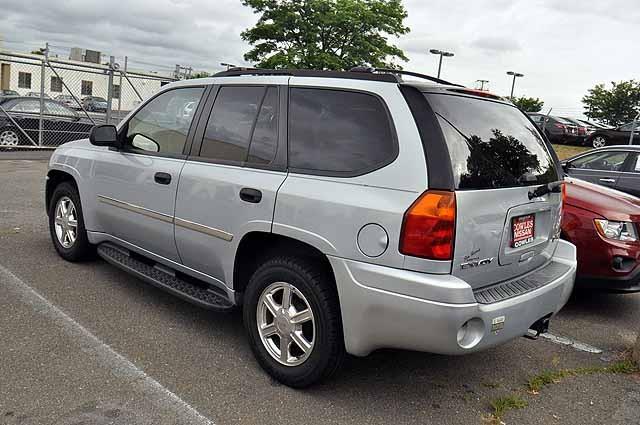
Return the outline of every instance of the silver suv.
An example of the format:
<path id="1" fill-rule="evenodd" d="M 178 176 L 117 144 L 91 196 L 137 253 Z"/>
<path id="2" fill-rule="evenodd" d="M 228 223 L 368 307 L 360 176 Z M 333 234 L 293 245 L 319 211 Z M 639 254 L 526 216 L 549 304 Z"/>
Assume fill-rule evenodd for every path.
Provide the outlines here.
<path id="1" fill-rule="evenodd" d="M 360 69 L 347 72 L 232 70 L 211 78 L 173 83 L 139 106 L 118 126 L 95 126 L 89 139 L 68 143 L 58 148 L 52 156 L 46 184 L 46 202 L 52 239 L 58 253 L 69 262 L 84 259 L 96 251 L 102 258 L 148 282 L 203 307 L 223 312 L 241 305 L 249 342 L 260 365 L 278 381 L 293 387 L 305 387 L 335 372 L 347 353 L 362 357 L 379 348 L 389 347 L 446 354 L 464 354 L 488 348 L 526 334 L 534 337 L 547 329 L 549 318 L 562 308 L 572 291 L 576 265 L 576 247 L 559 239 L 562 190 L 558 162 L 551 148 L 529 117 L 501 98 L 414 73 L 415 81 L 396 71 Z"/>

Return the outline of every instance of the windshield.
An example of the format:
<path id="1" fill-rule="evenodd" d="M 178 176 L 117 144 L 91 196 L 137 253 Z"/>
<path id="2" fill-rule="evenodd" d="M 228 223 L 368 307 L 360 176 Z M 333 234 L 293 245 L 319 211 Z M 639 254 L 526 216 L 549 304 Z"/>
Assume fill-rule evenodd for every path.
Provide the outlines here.
<path id="1" fill-rule="evenodd" d="M 553 160 L 538 130 L 521 111 L 510 105 L 478 98 L 443 94 L 425 94 L 436 114 L 445 137 L 451 159 L 456 188 L 462 190 L 503 188 L 544 184 L 560 180 Z"/>

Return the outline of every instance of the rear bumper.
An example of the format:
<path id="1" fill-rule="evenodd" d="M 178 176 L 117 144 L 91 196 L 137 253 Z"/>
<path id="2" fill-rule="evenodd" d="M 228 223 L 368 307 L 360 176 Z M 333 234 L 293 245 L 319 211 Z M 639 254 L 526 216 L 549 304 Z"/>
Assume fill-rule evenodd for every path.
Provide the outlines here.
<path id="1" fill-rule="evenodd" d="M 543 317 L 557 313 L 566 303 L 572 291 L 576 269 L 576 251 L 574 245 L 560 240 L 552 260 L 569 266 L 568 271 L 545 285 L 525 294 L 490 304 L 476 303 L 471 286 L 448 275 L 430 275 L 361 263 L 334 257 L 329 257 L 337 280 L 341 306 L 345 343 L 348 352 L 362 357 L 379 348 L 395 348 L 455 355 L 473 352 L 495 346 L 525 334 L 534 323 Z M 460 330 L 466 322 L 466 334 Z"/>

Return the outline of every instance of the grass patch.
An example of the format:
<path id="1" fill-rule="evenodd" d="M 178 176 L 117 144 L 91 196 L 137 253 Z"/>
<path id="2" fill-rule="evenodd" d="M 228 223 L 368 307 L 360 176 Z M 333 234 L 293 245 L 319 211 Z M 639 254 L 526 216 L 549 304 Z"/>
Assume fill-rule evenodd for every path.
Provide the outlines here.
<path id="1" fill-rule="evenodd" d="M 579 146 L 564 145 L 554 144 L 553 147 L 556 153 L 560 160 L 566 159 L 570 157 L 586 151 L 590 149 L 589 147 Z"/>
<path id="2" fill-rule="evenodd" d="M 559 382 L 563 379 L 569 377 L 595 374 L 600 373 L 627 374 L 638 372 L 639 368 L 630 360 L 621 360 L 609 366 L 597 367 L 588 367 L 572 369 L 564 369 L 552 371 L 545 371 L 530 378 L 527 383 L 528 388 L 532 393 L 537 393 L 545 386 Z"/>
<path id="3" fill-rule="evenodd" d="M 496 399 L 490 402 L 490 404 L 493 410 L 492 415 L 489 422 L 495 423 L 499 423 L 507 411 L 518 409 L 522 409 L 527 407 L 528 403 L 519 396 L 515 394 L 511 394 L 513 395 L 504 396 Z"/>

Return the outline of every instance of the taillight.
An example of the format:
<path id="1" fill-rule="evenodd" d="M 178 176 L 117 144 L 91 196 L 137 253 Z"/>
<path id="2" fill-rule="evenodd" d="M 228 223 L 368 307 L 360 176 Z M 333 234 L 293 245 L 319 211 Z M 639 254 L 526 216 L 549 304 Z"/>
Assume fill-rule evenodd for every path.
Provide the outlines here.
<path id="1" fill-rule="evenodd" d="M 451 260 L 453 256 L 453 250 L 455 235 L 456 205 L 455 193 L 447 191 L 429 190 L 422 194 L 405 213 L 400 239 L 400 250 L 401 254 L 436 260 Z"/>
<path id="2" fill-rule="evenodd" d="M 559 129 L 566 130 L 566 126 L 564 124 L 556 123 L 555 122 L 554 126 Z"/>

